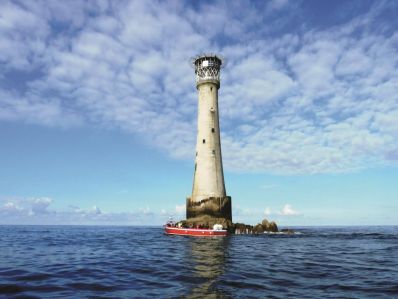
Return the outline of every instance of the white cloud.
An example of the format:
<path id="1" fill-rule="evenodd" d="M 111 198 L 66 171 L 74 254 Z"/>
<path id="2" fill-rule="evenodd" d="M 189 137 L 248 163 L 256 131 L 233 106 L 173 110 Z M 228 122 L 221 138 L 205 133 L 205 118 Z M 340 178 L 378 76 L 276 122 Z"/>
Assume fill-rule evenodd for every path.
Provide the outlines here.
<path id="1" fill-rule="evenodd" d="M 0 17 L 0 62 L 5 70 L 13 69 L 20 70 L 31 70 L 35 65 L 35 61 L 41 61 L 45 52 L 45 40 L 50 32 L 50 28 L 46 20 L 33 12 L 23 8 L 15 3 L 7 1 L 3 1 L 1 6 Z"/>
<path id="2" fill-rule="evenodd" d="M 102 214 L 101 210 L 96 206 L 95 207 L 94 205 L 92 210 L 94 214 Z"/>
<path id="3" fill-rule="evenodd" d="M 235 202 L 232 206 L 233 221 L 236 223 L 241 223 L 252 224 L 254 225 L 261 222 L 264 219 L 271 220 L 269 221 L 278 220 L 275 218 L 277 215 L 270 207 L 266 207 L 264 210 L 258 209 L 254 207 L 242 208 L 239 204 Z"/>
<path id="4" fill-rule="evenodd" d="M 266 189 L 272 189 L 277 188 L 280 186 L 276 184 L 265 184 L 261 186 L 259 187 L 263 189 L 264 189 L 268 190 Z"/>
<path id="5" fill-rule="evenodd" d="M 3 203 L 0 207 L 0 213 L 9 216 L 19 216 L 23 217 L 35 215 L 40 215 L 49 214 L 53 212 L 47 209 L 52 204 L 53 200 L 47 197 L 41 197 L 39 198 L 28 198 L 24 199 L 14 198 L 0 200 L 0 204 L 2 201 Z"/>
<path id="6" fill-rule="evenodd" d="M 176 213 L 182 215 L 180 214 L 185 214 L 186 210 L 186 206 L 185 204 L 183 205 L 176 205 L 175 210 Z"/>
<path id="7" fill-rule="evenodd" d="M 7 212 L 18 212 L 22 210 L 16 203 L 12 202 L 8 202 L 4 203 L 2 207 L 1 206 L 0 211 Z"/>
<path id="8" fill-rule="evenodd" d="M 155 213 L 148 207 L 144 207 L 146 208 L 140 208 L 139 211 L 141 214 L 146 215 L 152 215 Z"/>
<path id="9" fill-rule="evenodd" d="M 51 204 L 54 201 L 50 198 L 46 197 L 41 197 L 43 198 L 38 198 L 32 199 L 31 208 L 31 212 L 34 214 L 45 214 L 49 212 L 47 209 Z"/>
<path id="10" fill-rule="evenodd" d="M 68 1 L 66 6 L 60 2 L 25 2 L 21 4 L 5 1 L 0 12 L 0 80 L 7 80 L 0 87 L 0 121 L 24 122 L 52 126 L 75 126 L 87 122 L 106 127 L 117 127 L 142 137 L 144 141 L 160 148 L 174 158 L 192 160 L 196 133 L 196 95 L 193 70 L 187 65 L 188 58 L 200 52 L 214 51 L 223 53 L 230 61 L 223 71 L 220 93 L 220 107 L 224 164 L 227 170 L 266 172 L 282 174 L 347 172 L 375 166 L 396 165 L 398 104 L 397 34 L 386 34 L 372 30 L 372 21 L 389 7 L 381 4 L 375 5 L 366 13 L 338 26 L 278 34 L 272 38 L 253 28 L 262 28 L 265 15 L 275 21 L 269 28 L 278 28 L 288 20 L 275 19 L 278 11 L 285 11 L 284 19 L 294 18 L 292 12 L 301 12 L 289 1 L 271 1 L 264 5 L 264 11 L 246 3 L 225 3 L 199 4 L 195 9 L 182 2 L 152 2 L 132 1 L 116 3 L 109 9 L 107 2 Z M 18 80 L 8 80 L 13 73 Z M 365 30 L 363 35 L 352 33 Z M 13 86 L 19 79 L 20 87 Z M 63 25 L 55 28 L 54 23 Z"/>
<path id="11" fill-rule="evenodd" d="M 301 214 L 298 211 L 294 210 L 292 206 L 289 204 L 285 204 L 281 211 L 277 214 L 284 216 L 296 216 Z"/>
<path id="12" fill-rule="evenodd" d="M 271 214 L 271 209 L 267 207 L 266 209 L 265 207 L 264 214 L 266 216 L 272 215 Z"/>
<path id="13" fill-rule="evenodd" d="M 121 212 L 111 212 L 101 208 L 96 205 L 86 208 L 73 205 L 66 208 L 54 208 L 54 199 L 46 197 L 39 197 L 37 198 L 0 198 L 0 224 L 38 224 L 83 225 L 162 225 L 171 217 L 175 217 L 175 220 L 183 219 L 185 215 L 186 205 L 176 205 L 174 209 L 161 208 L 160 210 L 156 211 L 148 207 L 134 209 Z M 237 204 L 233 204 L 233 211 L 234 222 L 241 222 L 254 224 L 261 222 L 265 218 L 269 219 L 273 217 L 278 221 L 277 216 L 293 216 L 302 215 L 290 205 L 286 204 L 281 211 L 277 213 L 272 211 L 270 207 L 267 207 L 263 210 L 252 208 L 242 208 Z"/>
<path id="14" fill-rule="evenodd" d="M 163 209 L 160 213 L 153 212 L 149 207 L 141 208 L 134 210 L 122 212 L 110 212 L 104 211 L 97 206 L 85 209 L 77 206 L 70 206 L 66 209 L 55 209 L 51 207 L 55 200 L 47 197 L 42 197 L 38 198 L 6 198 L 0 199 L 0 224 L 84 224 L 103 225 L 107 224 L 118 225 L 159 225 L 165 223 L 168 215 L 172 214 Z"/>

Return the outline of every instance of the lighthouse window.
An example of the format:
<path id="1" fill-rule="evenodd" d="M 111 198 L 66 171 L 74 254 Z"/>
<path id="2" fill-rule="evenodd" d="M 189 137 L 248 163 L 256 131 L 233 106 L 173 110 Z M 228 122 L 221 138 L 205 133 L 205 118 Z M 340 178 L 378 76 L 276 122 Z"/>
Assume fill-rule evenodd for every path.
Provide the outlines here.
<path id="1" fill-rule="evenodd" d="M 215 150 L 212 150 L 212 154 L 215 155 Z"/>
<path id="2" fill-rule="evenodd" d="M 210 87 L 210 91 L 214 90 L 213 89 L 213 87 Z"/>
<path id="3" fill-rule="evenodd" d="M 206 139 L 203 139 L 203 143 L 204 145 L 206 141 L 204 140 Z"/>
<path id="4" fill-rule="evenodd" d="M 215 131 L 215 129 L 213 128 L 211 130 L 213 134 Z"/>

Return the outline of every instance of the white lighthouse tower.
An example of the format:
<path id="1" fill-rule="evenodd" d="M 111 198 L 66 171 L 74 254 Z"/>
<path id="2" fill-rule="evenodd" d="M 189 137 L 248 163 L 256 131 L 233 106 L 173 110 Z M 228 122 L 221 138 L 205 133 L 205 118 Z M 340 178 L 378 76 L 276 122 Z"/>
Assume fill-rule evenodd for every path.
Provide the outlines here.
<path id="1" fill-rule="evenodd" d="M 231 197 L 227 196 L 225 187 L 222 162 L 219 119 L 218 98 L 218 90 L 220 87 L 220 70 L 224 61 L 219 56 L 211 54 L 204 54 L 196 57 L 193 62 L 195 68 L 196 80 L 196 85 L 198 92 L 198 124 L 194 178 L 193 183 L 192 196 L 187 198 L 187 220 L 192 219 L 197 219 L 200 223 L 201 219 L 218 219 L 222 218 L 232 223 L 231 202 Z"/>

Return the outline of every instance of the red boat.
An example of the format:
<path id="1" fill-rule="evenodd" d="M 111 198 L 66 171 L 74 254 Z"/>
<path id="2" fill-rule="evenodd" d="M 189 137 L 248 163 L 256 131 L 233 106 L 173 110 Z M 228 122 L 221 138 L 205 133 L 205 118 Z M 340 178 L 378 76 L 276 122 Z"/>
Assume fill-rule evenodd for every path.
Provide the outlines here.
<path id="1" fill-rule="evenodd" d="M 188 228 L 180 227 L 176 226 L 173 222 L 169 222 L 164 226 L 165 232 L 165 234 L 172 235 L 198 236 L 202 237 L 203 236 L 212 237 L 216 236 L 218 237 L 222 237 L 227 236 L 227 230 L 222 229 L 222 225 L 214 225 L 213 229 L 197 228 Z"/>

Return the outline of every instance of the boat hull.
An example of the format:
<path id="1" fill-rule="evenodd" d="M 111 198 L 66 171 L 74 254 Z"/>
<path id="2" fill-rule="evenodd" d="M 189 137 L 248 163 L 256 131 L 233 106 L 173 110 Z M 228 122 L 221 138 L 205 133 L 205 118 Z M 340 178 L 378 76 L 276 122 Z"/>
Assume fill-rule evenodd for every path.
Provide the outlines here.
<path id="1" fill-rule="evenodd" d="M 219 230 L 205 229 L 187 228 L 169 227 L 165 227 L 165 234 L 172 235 L 183 235 L 187 236 L 208 237 L 222 237 L 227 236 L 227 231 L 225 230 Z"/>

